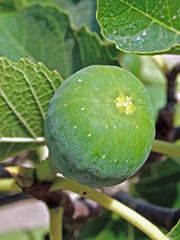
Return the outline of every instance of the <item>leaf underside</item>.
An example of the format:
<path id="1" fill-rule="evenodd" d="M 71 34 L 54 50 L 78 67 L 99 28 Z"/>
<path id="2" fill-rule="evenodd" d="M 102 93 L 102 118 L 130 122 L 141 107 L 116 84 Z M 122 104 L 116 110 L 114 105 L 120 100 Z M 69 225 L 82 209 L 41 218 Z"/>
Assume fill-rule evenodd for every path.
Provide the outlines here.
<path id="1" fill-rule="evenodd" d="M 5 58 L 0 58 L 0 122 L 2 123 L 0 126 L 0 159 L 21 151 L 34 148 L 45 143 L 43 140 L 44 135 L 43 130 L 44 121 L 48 105 L 56 89 L 60 84 L 63 81 L 59 74 L 55 71 L 50 72 L 42 63 L 34 64 L 30 63 L 28 60 L 22 59 L 17 63 L 14 63 Z M 17 140 L 24 138 L 21 143 L 17 143 Z M 11 141 L 7 142 L 7 139 L 12 139 Z"/>

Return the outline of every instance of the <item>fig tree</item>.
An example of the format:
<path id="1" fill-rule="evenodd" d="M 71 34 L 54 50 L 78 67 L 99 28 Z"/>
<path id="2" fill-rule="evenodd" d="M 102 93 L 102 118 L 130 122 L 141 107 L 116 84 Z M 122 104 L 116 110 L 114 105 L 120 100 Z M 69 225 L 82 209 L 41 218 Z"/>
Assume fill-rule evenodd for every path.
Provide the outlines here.
<path id="1" fill-rule="evenodd" d="M 44 127 L 45 135 L 50 154 L 50 159 L 52 167 L 63 175 L 80 183 L 94 187 L 110 186 L 120 183 L 130 177 L 140 168 L 147 158 L 150 153 L 155 134 L 154 119 L 153 110 L 150 99 L 144 86 L 136 77 L 126 70 L 119 67 L 111 66 L 94 65 L 83 69 L 68 77 L 59 87 L 55 93 L 49 105 Z"/>

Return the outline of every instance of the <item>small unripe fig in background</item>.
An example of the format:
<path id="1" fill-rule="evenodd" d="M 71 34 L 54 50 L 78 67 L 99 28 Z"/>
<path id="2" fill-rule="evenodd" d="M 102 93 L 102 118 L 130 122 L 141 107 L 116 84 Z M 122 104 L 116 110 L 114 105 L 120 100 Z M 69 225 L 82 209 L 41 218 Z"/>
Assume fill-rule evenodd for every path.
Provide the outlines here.
<path id="1" fill-rule="evenodd" d="M 49 105 L 44 127 L 47 144 L 50 154 L 50 159 L 52 167 L 58 172 L 71 179 L 83 184 L 95 187 L 110 186 L 120 183 L 130 177 L 140 168 L 147 158 L 150 153 L 155 134 L 154 119 L 153 111 L 150 99 L 142 83 L 136 77 L 126 70 L 119 67 L 111 66 L 101 66 L 95 65 L 83 69 L 77 72 L 65 80 L 57 90 Z"/>

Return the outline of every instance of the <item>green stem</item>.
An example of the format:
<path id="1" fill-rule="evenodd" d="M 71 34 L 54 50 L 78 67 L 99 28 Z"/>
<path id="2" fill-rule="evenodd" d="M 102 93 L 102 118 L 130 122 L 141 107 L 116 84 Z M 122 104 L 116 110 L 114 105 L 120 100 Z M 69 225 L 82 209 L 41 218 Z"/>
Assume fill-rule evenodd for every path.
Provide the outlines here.
<path id="1" fill-rule="evenodd" d="M 61 240 L 63 239 L 62 232 L 62 227 L 63 211 L 63 207 L 58 207 L 54 208 L 49 208 L 50 218 L 50 240 Z"/>
<path id="2" fill-rule="evenodd" d="M 2 178 L 4 179 L 0 179 L 0 192 L 22 192 L 22 190 L 16 183 L 15 179 L 7 178 Z"/>
<path id="3" fill-rule="evenodd" d="M 180 157 L 180 146 L 176 145 L 176 144 L 163 141 L 159 140 L 154 140 L 152 147 L 152 151 L 155 151 L 156 152 L 165 154 L 170 155 L 177 157 Z"/>
<path id="4" fill-rule="evenodd" d="M 134 226 L 132 224 L 128 223 L 128 239 L 130 240 L 134 240 Z"/>
<path id="5" fill-rule="evenodd" d="M 50 163 L 49 159 L 45 159 L 47 160 L 40 162 L 42 163 L 39 163 L 36 169 L 36 175 L 37 179 L 41 181 L 52 182 L 56 177 L 56 173 L 52 168 L 50 164 Z"/>
<path id="6" fill-rule="evenodd" d="M 82 196 L 82 197 L 90 199 L 96 202 L 102 206 L 116 213 L 123 218 L 138 228 L 142 231 L 153 240 L 168 240 L 169 238 L 164 235 L 158 228 L 145 218 L 136 212 L 125 205 L 110 197 L 91 188 L 87 186 L 82 185 L 78 183 L 68 179 L 60 177 L 58 177 L 58 178 L 52 185 L 50 189 L 50 191 L 55 191 L 60 189 L 63 190 L 68 190 L 76 193 Z"/>

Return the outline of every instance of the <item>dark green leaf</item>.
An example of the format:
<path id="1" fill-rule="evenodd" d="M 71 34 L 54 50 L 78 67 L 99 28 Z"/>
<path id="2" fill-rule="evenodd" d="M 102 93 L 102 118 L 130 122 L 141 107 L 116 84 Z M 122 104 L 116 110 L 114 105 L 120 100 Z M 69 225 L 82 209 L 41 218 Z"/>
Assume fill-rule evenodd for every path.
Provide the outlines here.
<path id="1" fill-rule="evenodd" d="M 12 11 L 16 10 L 15 4 L 14 1 L 10 0 L 0 0 L 0 11 Z"/>
<path id="2" fill-rule="evenodd" d="M 152 54 L 166 52 L 170 52 L 173 47 L 173 53 L 179 53 L 179 51 L 176 52 L 176 48 L 179 48 L 180 42 L 180 0 L 172 0 L 166 1 L 162 0 L 150 1 L 122 0 L 117 1 L 111 0 L 98 0 L 98 13 L 97 17 L 103 33 L 104 37 L 111 41 L 115 42 L 118 48 L 124 51 L 145 54 L 150 53 Z"/>
<path id="3" fill-rule="evenodd" d="M 90 30 L 95 31 L 100 33 L 100 28 L 97 22 L 96 17 L 97 1 L 95 0 L 81 0 L 77 1 L 67 0 L 66 1 L 62 0 L 51 0 L 52 3 L 57 5 L 58 6 L 63 9 L 66 9 L 71 14 L 73 22 L 72 22 L 75 27 L 80 27 L 83 25 L 87 25 L 87 26 Z"/>
<path id="4" fill-rule="evenodd" d="M 76 32 L 76 36 L 75 34 L 77 40 L 79 52 L 79 56 L 77 55 L 75 56 L 80 58 L 78 59 L 81 60 L 82 68 L 86 67 L 87 66 L 95 64 L 108 65 L 118 65 L 118 62 L 112 58 L 111 53 L 111 51 L 109 49 L 109 45 L 102 44 L 101 40 L 100 39 L 96 33 L 91 33 L 87 28 L 83 27 Z"/>
<path id="5" fill-rule="evenodd" d="M 146 170 L 140 175 L 140 181 L 136 184 L 135 185 L 136 195 L 144 198 L 148 201 L 154 204 L 166 207 L 173 207 L 175 202 L 176 201 L 177 201 L 178 192 L 177 185 L 179 181 L 180 167 L 179 163 L 178 163 L 172 159 L 169 158 L 165 161 L 159 162 L 155 164 L 154 164 Z"/>
<path id="6" fill-rule="evenodd" d="M 88 223 L 82 228 L 81 229 L 79 235 L 76 239 L 79 240 L 103 240 L 107 239 L 112 240 L 125 240 L 130 239 L 130 235 L 132 239 L 144 240 L 148 240 L 149 238 L 143 233 L 139 230 L 135 228 L 124 220 L 115 214 L 110 212 L 106 212 L 96 219 Z"/>
<path id="7" fill-rule="evenodd" d="M 0 159 L 4 159 L 6 157 L 24 150 L 34 148 L 45 143 L 43 130 L 43 126 L 47 108 L 50 101 L 56 89 L 62 81 L 62 79 L 56 71 L 51 72 L 41 63 L 33 64 L 22 58 L 18 63 L 14 63 L 4 58 L 0 58 L 0 123 L 1 121 L 0 130 Z"/>
<path id="8" fill-rule="evenodd" d="M 44 4 L 44 3 L 59 7 L 61 9 L 67 10 L 71 15 L 72 19 L 72 24 L 76 27 L 82 27 L 83 25 L 87 25 L 90 30 L 95 31 L 100 33 L 100 28 L 97 22 L 96 17 L 97 1 L 95 0 L 81 0 L 77 1 L 67 0 L 66 1 L 62 0 L 0 0 L 0 10 L 3 11 L 17 11 L 26 7 L 36 4 Z"/>

